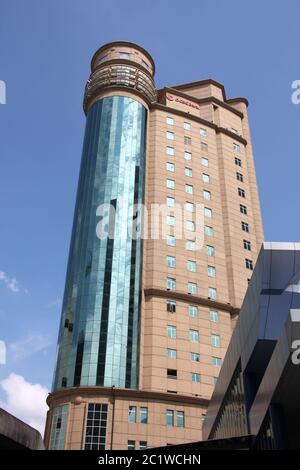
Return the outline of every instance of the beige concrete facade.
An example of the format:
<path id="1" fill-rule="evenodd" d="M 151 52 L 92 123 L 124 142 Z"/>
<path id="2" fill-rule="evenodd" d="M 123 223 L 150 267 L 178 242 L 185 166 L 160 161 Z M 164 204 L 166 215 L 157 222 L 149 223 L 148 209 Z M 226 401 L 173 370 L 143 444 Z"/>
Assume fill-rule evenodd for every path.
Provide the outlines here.
<path id="1" fill-rule="evenodd" d="M 145 202 L 148 209 L 153 204 L 165 204 L 167 197 L 174 198 L 177 205 L 184 206 L 187 202 L 204 205 L 211 217 L 204 216 L 204 225 L 210 229 L 204 235 L 203 249 L 192 251 L 186 249 L 186 239 L 177 239 L 175 246 L 168 246 L 166 239 L 144 240 L 143 291 L 141 313 L 139 390 L 86 388 L 68 389 L 54 393 L 47 399 L 50 406 L 46 429 L 45 440 L 49 444 L 53 408 L 62 404 L 68 404 L 68 418 L 66 430 L 65 449 L 83 449 L 84 445 L 88 403 L 108 403 L 106 442 L 106 449 L 127 449 L 130 441 L 134 441 L 136 449 L 145 444 L 150 447 L 201 440 L 201 427 L 207 404 L 211 396 L 221 363 L 225 355 L 239 310 L 263 239 L 263 232 L 247 112 L 247 101 L 243 98 L 227 100 L 223 86 L 212 79 L 156 90 L 157 99 L 149 101 L 149 94 L 143 96 L 140 88 L 117 83 L 104 85 L 89 99 L 88 106 L 103 96 L 118 94 L 129 96 L 142 102 L 149 111 L 148 116 Z M 155 66 L 149 55 L 140 48 L 128 43 L 114 43 L 100 49 L 93 58 L 93 67 L 104 67 L 107 60 L 117 63 L 120 52 L 129 53 L 133 63 L 142 60 L 146 73 L 152 75 Z M 147 424 L 140 424 L 139 411 L 141 407 L 148 408 Z M 136 406 L 136 423 L 130 423 L 128 419 L 129 406 Z M 167 425 L 167 409 L 174 412 L 174 426 Z M 184 426 L 177 426 L 177 411 L 184 412 Z M 166 289 L 167 277 L 176 280 L 176 289 Z M 176 267 L 167 267 L 166 256 L 176 257 Z M 176 302 L 176 312 L 167 311 L 167 301 Z M 196 272 L 188 271 L 188 261 L 196 262 Z M 196 284 L 196 292 L 188 294 L 188 282 Z M 173 171 L 167 171 L 167 163 L 174 164 Z M 174 188 L 167 187 L 167 180 L 172 180 Z M 172 148 L 174 155 L 167 154 L 167 147 Z M 191 232 L 188 239 L 193 240 L 196 233 Z"/>

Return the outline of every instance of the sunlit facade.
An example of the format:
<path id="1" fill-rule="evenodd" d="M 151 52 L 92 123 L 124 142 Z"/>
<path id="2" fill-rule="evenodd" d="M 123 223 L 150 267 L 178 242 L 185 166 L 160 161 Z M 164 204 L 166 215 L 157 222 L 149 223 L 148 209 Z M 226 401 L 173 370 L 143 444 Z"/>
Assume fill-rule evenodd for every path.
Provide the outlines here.
<path id="1" fill-rule="evenodd" d="M 84 97 L 84 110 L 87 116 L 86 128 L 58 344 L 58 350 L 53 388 L 48 400 L 49 408 L 45 437 L 47 447 L 70 449 L 140 449 L 200 440 L 207 407 L 215 385 L 263 238 L 263 233 L 245 98 L 227 99 L 223 85 L 211 79 L 156 89 L 154 81 L 155 66 L 150 54 L 138 45 L 126 42 L 114 42 L 103 46 L 94 55 Z M 163 236 L 152 236 L 153 220 L 149 216 L 145 225 L 148 230 L 144 239 L 132 236 L 138 220 L 134 207 L 142 202 L 150 215 L 154 206 L 165 207 L 160 223 L 166 230 Z M 184 237 L 175 236 L 180 219 L 174 214 L 174 207 L 185 208 Z M 198 227 L 195 208 L 202 206 L 202 225 Z M 107 226 L 112 237 L 101 238 L 102 229 Z M 197 236 L 202 240 L 199 248 L 196 242 Z M 110 205 L 105 212 L 103 204 Z"/>

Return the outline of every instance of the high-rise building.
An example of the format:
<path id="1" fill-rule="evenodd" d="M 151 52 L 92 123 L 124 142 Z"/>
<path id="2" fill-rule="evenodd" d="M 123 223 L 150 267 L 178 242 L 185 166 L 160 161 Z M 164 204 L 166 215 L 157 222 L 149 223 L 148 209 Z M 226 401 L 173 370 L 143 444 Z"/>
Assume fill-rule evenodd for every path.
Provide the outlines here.
<path id="1" fill-rule="evenodd" d="M 263 233 L 245 98 L 227 99 L 223 85 L 211 79 L 156 90 L 154 82 L 155 65 L 150 55 L 140 46 L 126 42 L 114 42 L 101 47 L 92 58 L 90 77 L 85 88 L 84 107 L 87 119 L 59 336 L 57 361 L 52 392 L 48 398 L 49 409 L 45 434 L 46 444 L 50 449 L 139 449 L 200 440 L 204 417 L 263 238 Z M 148 211 L 147 237 L 133 236 L 136 232 L 138 204 L 144 204 Z M 162 225 L 170 232 L 165 236 L 153 236 L 154 220 L 151 213 L 153 206 L 162 209 Z M 184 208 L 184 236 L 178 236 L 176 229 L 182 223 L 177 207 Z M 201 225 L 195 224 L 198 205 L 201 209 Z"/>

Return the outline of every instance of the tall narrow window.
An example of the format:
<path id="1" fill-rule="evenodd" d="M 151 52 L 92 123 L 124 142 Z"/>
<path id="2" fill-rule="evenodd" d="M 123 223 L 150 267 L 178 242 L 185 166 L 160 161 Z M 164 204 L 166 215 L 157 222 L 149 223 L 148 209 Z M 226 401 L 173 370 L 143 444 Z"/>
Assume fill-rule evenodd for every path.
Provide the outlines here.
<path id="1" fill-rule="evenodd" d="M 85 441 L 85 450 L 105 450 L 106 432 L 107 424 L 107 420 L 108 404 L 99 404 L 89 403 L 88 408 Z"/>
<path id="2" fill-rule="evenodd" d="M 177 427 L 179 427 L 183 428 L 185 425 L 184 415 L 184 411 L 177 411 Z"/>
<path id="3" fill-rule="evenodd" d="M 166 416 L 166 425 L 169 427 L 173 427 L 174 425 L 174 410 L 167 409 Z"/>
<path id="4" fill-rule="evenodd" d="M 148 408 L 146 407 L 141 407 L 140 410 L 140 422 L 143 424 L 147 424 L 148 422 Z"/>
<path id="5" fill-rule="evenodd" d="M 136 423 L 136 413 L 137 409 L 136 406 L 129 406 L 128 411 L 128 422 L 131 423 Z"/>

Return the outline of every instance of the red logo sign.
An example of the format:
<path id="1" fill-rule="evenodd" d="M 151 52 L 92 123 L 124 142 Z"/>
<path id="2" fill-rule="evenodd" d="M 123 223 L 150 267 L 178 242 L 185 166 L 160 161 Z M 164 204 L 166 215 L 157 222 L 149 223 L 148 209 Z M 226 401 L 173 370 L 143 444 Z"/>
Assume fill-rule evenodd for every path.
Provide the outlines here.
<path id="1" fill-rule="evenodd" d="M 178 96 L 173 95 L 169 93 L 167 93 L 166 96 L 167 100 L 170 101 L 174 101 L 185 105 L 199 110 L 200 108 L 201 107 L 197 104 L 183 98 Z"/>

